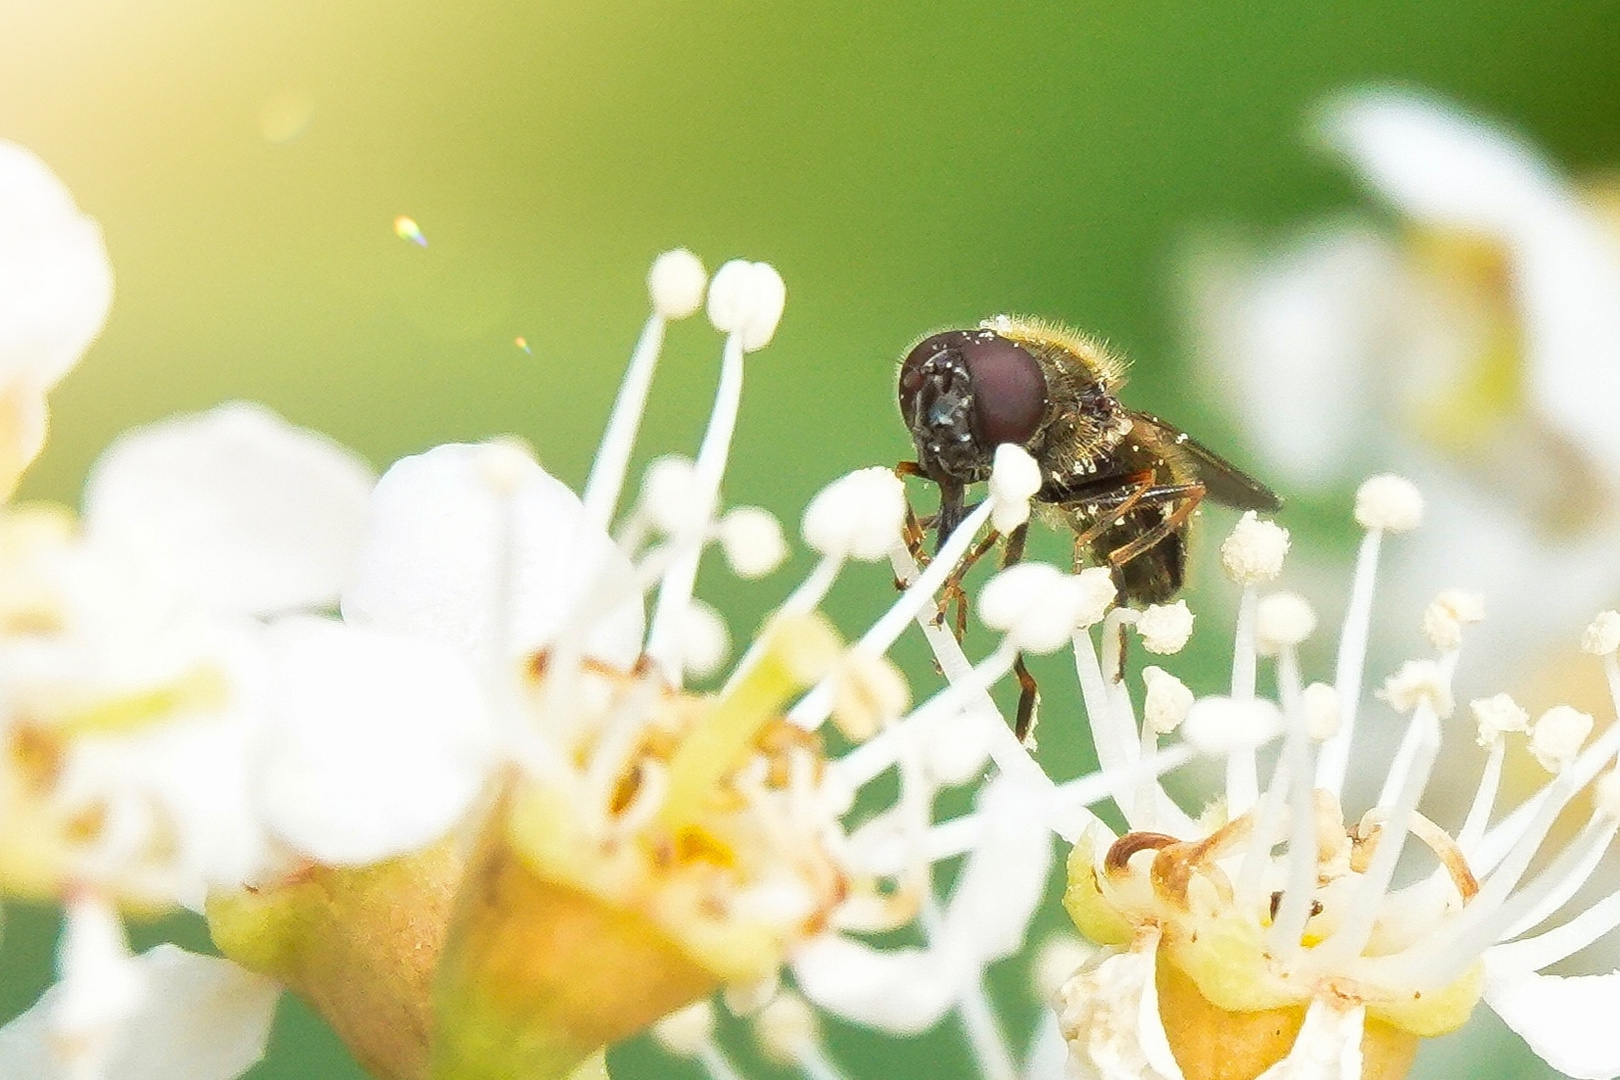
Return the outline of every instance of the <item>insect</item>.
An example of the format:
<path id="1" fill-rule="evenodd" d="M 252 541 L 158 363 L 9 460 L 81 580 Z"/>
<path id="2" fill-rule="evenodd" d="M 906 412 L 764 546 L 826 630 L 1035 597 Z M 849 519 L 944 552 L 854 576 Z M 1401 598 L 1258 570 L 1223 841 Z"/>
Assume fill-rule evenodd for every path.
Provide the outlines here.
<path id="1" fill-rule="evenodd" d="M 1122 605 L 1165 603 L 1184 584 L 1188 528 L 1203 498 L 1241 510 L 1276 511 L 1282 503 L 1272 491 L 1171 424 L 1123 405 L 1116 396 L 1124 381 L 1124 364 L 1096 341 L 1055 323 L 1000 315 L 971 330 L 952 330 L 930 335 L 912 347 L 900 364 L 898 393 L 901 412 L 915 444 L 917 461 L 901 463 L 897 471 L 934 481 L 941 491 L 940 511 L 932 520 L 940 546 L 966 515 L 966 487 L 989 478 L 995 447 L 1008 442 L 1022 446 L 1038 464 L 1043 484 L 1033 500 L 1038 517 L 1074 533 L 1074 562 L 1109 567 Z M 1019 659 L 1018 675 L 1023 688 L 1016 727 L 1020 738 L 1027 734 L 1034 708 L 1034 684 Z M 1005 538 L 1004 565 L 1023 558 L 1026 525 Z M 998 539 L 994 534 L 967 555 L 951 583 L 959 591 L 961 574 Z M 965 610 L 958 595 L 958 635 L 964 626 Z M 912 529 L 914 545 L 921 540 L 920 524 Z"/>

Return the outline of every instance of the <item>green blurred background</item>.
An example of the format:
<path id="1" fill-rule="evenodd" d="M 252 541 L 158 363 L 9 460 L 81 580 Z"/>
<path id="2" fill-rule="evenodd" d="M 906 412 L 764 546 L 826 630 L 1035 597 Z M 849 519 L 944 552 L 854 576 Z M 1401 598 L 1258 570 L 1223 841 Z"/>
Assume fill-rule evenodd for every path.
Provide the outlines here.
<path id="1" fill-rule="evenodd" d="M 1101 333 L 1135 359 L 1133 400 L 1224 446 L 1233 434 L 1185 382 L 1173 269 L 1187 237 L 1212 226 L 1267 232 L 1358 201 L 1350 183 L 1301 139 L 1309 108 L 1330 90 L 1375 79 L 1426 86 L 1520 126 L 1574 171 L 1620 165 L 1620 4 L 1609 2 L 1067 3 L 526 3 L 515 0 L 229 3 L 212 0 L 0 0 L 0 135 L 37 151 L 102 224 L 117 274 L 117 298 L 105 334 L 53 397 L 54 434 L 24 493 L 72 500 L 97 450 L 128 425 L 238 397 L 256 398 L 384 463 L 439 442 L 515 431 L 565 480 L 581 481 L 624 360 L 644 317 L 643 271 L 657 251 L 685 244 L 713 265 L 737 255 L 773 261 L 788 282 L 789 305 L 775 344 L 752 359 L 728 495 L 794 517 L 810 493 L 837 471 L 900 458 L 907 448 L 892 400 L 893 358 L 919 332 L 1008 309 L 1062 318 Z M 699 319 L 675 331 L 643 446 L 694 448 L 713 385 L 718 340 Z M 0 955 L 0 1019 L 22 1009 L 48 981 L 53 917 L 13 911 Z M 358 1077 L 340 1047 L 299 1009 L 284 1006 L 274 1055 L 253 1077 Z M 863 1046 L 858 1075 L 965 1076 L 949 1034 L 915 1048 Z M 1539 1075 L 1488 1029 L 1468 1049 L 1433 1048 L 1426 1075 Z M 711 589 L 740 633 L 789 587 L 790 574 L 762 589 Z M 837 608 L 849 628 L 886 599 L 879 574 Z M 620 1058 L 624 1077 L 685 1069 L 640 1046 Z M 402 242 L 390 223 L 403 213 L 419 222 L 429 247 Z M 1011 975 L 1002 995 L 1011 1014 L 1031 1009 Z M 1054 772 L 1079 769 L 1077 753 L 1049 745 Z M 1491 1053 L 1491 1064 L 1459 1064 L 1462 1054 Z"/>

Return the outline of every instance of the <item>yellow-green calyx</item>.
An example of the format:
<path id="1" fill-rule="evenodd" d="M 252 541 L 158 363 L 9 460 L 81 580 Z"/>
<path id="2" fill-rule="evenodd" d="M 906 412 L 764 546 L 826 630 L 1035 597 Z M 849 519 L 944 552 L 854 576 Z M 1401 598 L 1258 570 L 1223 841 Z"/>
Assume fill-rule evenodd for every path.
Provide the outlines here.
<path id="1" fill-rule="evenodd" d="M 724 986 L 772 977 L 790 944 L 819 929 L 846 889 L 843 876 L 822 845 L 824 825 L 817 790 L 823 758 L 818 740 L 780 720 L 782 706 L 831 668 L 839 650 L 832 632 L 817 618 L 790 618 L 768 629 L 760 657 L 717 698 L 672 691 L 650 667 L 626 674 L 591 665 L 571 673 L 578 730 L 590 733 L 563 775 L 510 774 L 469 865 L 436 984 L 437 1031 L 432 1065 L 435 1080 L 510 1080 L 565 1076 L 589 1054 Z M 545 664 L 538 664 L 534 700 L 547 700 Z"/>
<path id="2" fill-rule="evenodd" d="M 360 869 L 307 866 L 277 883 L 210 896 L 206 909 L 211 933 L 220 952 L 248 969 L 279 979 L 308 1002 L 333 1027 L 362 1066 L 378 1080 L 424 1080 L 429 1074 L 429 1053 L 433 1027 L 431 985 L 443 945 L 453 899 L 463 876 L 465 859 L 455 838 L 447 838 L 431 848 Z"/>
<path id="3" fill-rule="evenodd" d="M 1394 1080 L 1405 1075 L 1419 1039 L 1452 1031 L 1465 1021 L 1484 990 L 1479 962 L 1448 985 L 1437 988 L 1410 986 L 1384 976 L 1415 920 L 1400 905 L 1419 901 L 1396 893 L 1384 897 L 1375 929 L 1361 952 L 1326 965 L 1321 962 L 1379 838 L 1377 827 L 1344 828 L 1335 805 L 1320 794 L 1317 803 L 1317 873 L 1309 917 L 1296 949 L 1280 948 L 1270 938 L 1281 894 L 1264 889 L 1244 899 L 1236 882 L 1254 823 L 1249 814 L 1219 827 L 1197 842 L 1151 833 L 1129 833 L 1102 850 L 1087 834 L 1070 853 L 1065 906 L 1081 933 L 1114 954 L 1151 950 L 1158 1014 L 1171 1052 L 1187 1080 L 1251 1080 L 1288 1055 L 1313 1002 L 1339 1009 L 1366 1008 L 1362 1044 L 1364 1080 Z M 1458 911 L 1477 889 L 1455 849 L 1434 842 L 1454 889 L 1452 901 L 1427 917 L 1437 922 Z"/>

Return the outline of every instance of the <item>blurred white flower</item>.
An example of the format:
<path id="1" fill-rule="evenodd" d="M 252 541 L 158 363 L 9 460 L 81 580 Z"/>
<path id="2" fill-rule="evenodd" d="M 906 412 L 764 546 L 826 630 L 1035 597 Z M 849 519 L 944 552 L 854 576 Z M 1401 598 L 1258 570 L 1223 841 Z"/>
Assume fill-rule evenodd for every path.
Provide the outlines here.
<path id="1" fill-rule="evenodd" d="M 1336 687 L 1339 727 L 1315 733 L 1298 663 L 1299 634 L 1274 636 L 1277 702 L 1251 701 L 1284 718 L 1285 734 L 1268 785 L 1252 793 L 1254 736 L 1231 740 L 1226 785 L 1197 822 L 1165 809 L 1152 788 L 1118 805 L 1130 828 L 1122 837 L 1094 823 L 1071 853 L 1065 905 L 1083 933 L 1105 949 L 1085 963 L 1059 994 L 1060 1025 L 1070 1044 L 1069 1076 L 1203 1080 L 1217 1076 L 1360 1078 L 1365 1075 L 1403 1075 L 1420 1040 L 1457 1029 L 1482 999 L 1550 1065 L 1575 1078 L 1608 1078 L 1620 1073 L 1620 1040 L 1606 1021 L 1620 974 L 1569 977 L 1542 974 L 1620 927 L 1620 893 L 1584 905 L 1575 901 L 1620 830 L 1620 802 L 1609 776 L 1620 750 L 1620 728 L 1610 728 L 1588 744 L 1592 718 L 1566 708 L 1550 710 L 1529 733 L 1510 699 L 1476 702 L 1487 760 L 1464 821 L 1448 833 L 1417 809 L 1432 776 L 1454 766 L 1441 753 L 1459 641 L 1448 635 L 1437 659 L 1409 662 L 1379 696 L 1409 717 L 1404 739 L 1384 765 L 1380 794 L 1359 820 L 1346 817 L 1343 790 L 1352 757 L 1367 770 L 1355 728 L 1363 698 L 1366 621 L 1353 615 L 1340 637 Z M 1138 731 L 1129 691 L 1097 671 L 1089 641 L 1076 641 L 1095 744 L 1129 747 L 1158 736 L 1149 725 Z M 1498 786 L 1510 740 L 1556 773 L 1542 788 L 1504 813 L 1498 809 Z M 1214 726 L 1200 737 L 1218 747 L 1220 730 L 1248 726 L 1236 698 L 1204 697 L 1194 704 L 1185 728 Z M 1368 612 L 1379 559 L 1378 545 L 1363 546 L 1348 609 Z M 1412 840 L 1429 849 L 1431 867 L 1397 885 L 1396 871 Z M 1552 840 L 1554 820 L 1567 813 L 1584 819 L 1572 839 Z M 1620 707 L 1620 664 L 1610 652 L 1601 657 Z M 1233 680 L 1254 687 L 1253 672 Z"/>
<path id="2" fill-rule="evenodd" d="M 1267 248 L 1210 245 L 1192 266 L 1197 348 L 1207 379 L 1223 394 L 1266 466 L 1287 490 L 1321 492 L 1340 488 L 1368 470 L 1395 467 L 1422 485 L 1433 522 L 1393 558 L 1385 594 L 1400 607 L 1416 606 L 1440 578 L 1484 594 L 1500 630 L 1472 659 L 1484 669 L 1519 660 L 1536 644 L 1581 624 L 1590 605 L 1620 593 L 1620 563 L 1612 557 L 1620 525 L 1620 433 L 1611 406 L 1620 390 L 1620 233 L 1602 211 L 1529 144 L 1504 128 L 1421 94 L 1376 88 L 1330 100 L 1317 117 L 1319 135 L 1401 219 L 1398 233 L 1350 217 L 1322 224 Z"/>
<path id="3" fill-rule="evenodd" d="M 22 147 L 0 140 L 0 498 L 9 497 L 19 476 L 43 446 L 47 420 L 45 396 L 71 369 L 101 329 L 112 300 L 112 272 L 97 223 L 78 210 L 70 193 L 39 159 Z"/>

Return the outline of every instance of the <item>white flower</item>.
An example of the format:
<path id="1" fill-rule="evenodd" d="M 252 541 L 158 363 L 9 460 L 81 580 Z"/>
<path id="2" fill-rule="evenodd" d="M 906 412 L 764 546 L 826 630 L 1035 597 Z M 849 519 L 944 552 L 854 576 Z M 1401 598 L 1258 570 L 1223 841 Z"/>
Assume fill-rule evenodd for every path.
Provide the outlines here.
<path id="1" fill-rule="evenodd" d="M 1362 690 L 1367 621 L 1353 614 L 1341 641 L 1336 687 L 1309 687 L 1343 708 L 1337 730 L 1320 732 L 1290 642 L 1277 653 L 1278 699 L 1202 697 L 1192 704 L 1183 737 L 1241 762 L 1264 731 L 1259 709 L 1283 719 L 1283 746 L 1269 788 L 1240 792 L 1247 771 L 1228 767 L 1226 789 L 1198 822 L 1167 809 L 1151 786 L 1116 800 L 1131 830 L 1119 837 L 1094 824 L 1071 853 L 1066 906 L 1084 935 L 1107 948 L 1086 963 L 1060 995 L 1072 1075 L 1203 1079 L 1211 1062 L 1268 1078 L 1362 1075 L 1406 1058 L 1418 1040 L 1456 1029 L 1482 999 L 1551 1064 L 1575 1077 L 1611 1077 L 1620 1071 L 1620 1041 L 1601 1017 L 1614 1005 L 1615 976 L 1563 977 L 1541 974 L 1620 926 L 1620 905 L 1612 894 L 1583 909 L 1571 904 L 1617 833 L 1610 780 L 1596 784 L 1597 804 L 1574 839 L 1550 843 L 1551 825 L 1620 755 L 1620 730 L 1611 729 L 1589 743 L 1592 717 L 1564 706 L 1548 711 L 1530 730 L 1525 748 L 1557 772 L 1555 779 L 1505 814 L 1495 806 L 1509 733 L 1526 731 L 1524 712 L 1503 695 L 1473 703 L 1489 758 L 1466 818 L 1449 834 L 1417 811 L 1419 800 L 1441 761 L 1442 718 L 1450 709 L 1457 643 L 1447 637 L 1439 661 L 1414 661 L 1386 683 L 1382 696 L 1411 716 L 1403 741 L 1387 764 L 1356 751 L 1358 767 L 1383 773 L 1381 792 L 1358 824 L 1341 807 Z M 1097 749 L 1134 744 L 1131 703 L 1120 689 L 1087 696 Z M 1378 545 L 1364 545 L 1348 607 L 1368 611 Z M 1395 869 L 1413 840 L 1430 850 L 1432 869 L 1404 887 L 1394 887 Z M 1620 660 L 1602 657 L 1614 686 L 1620 686 Z M 1097 678 L 1082 654 L 1082 687 Z M 1474 606 L 1459 601 L 1451 606 L 1466 617 Z"/>
<path id="2" fill-rule="evenodd" d="M 105 1075 L 120 1080 L 233 1080 L 257 1061 L 264 1051 L 281 988 L 272 981 L 245 971 L 226 960 L 192 954 L 165 943 L 133 959 L 132 964 L 144 990 L 139 1002 L 105 1048 Z M 19 1080 L 69 1080 L 52 1052 L 48 1026 L 66 988 L 60 984 L 45 994 L 34 1006 L 0 1030 L 0 1075 Z"/>
<path id="3" fill-rule="evenodd" d="M 1394 607 L 1417 607 L 1440 580 L 1483 594 L 1498 623 L 1469 653 L 1483 668 L 1515 664 L 1620 590 L 1620 566 L 1614 559 L 1614 514 L 1620 506 L 1620 431 L 1608 403 L 1620 395 L 1620 238 L 1597 206 L 1519 135 L 1429 95 L 1370 88 L 1336 97 L 1317 116 L 1322 140 L 1403 220 L 1399 234 L 1344 220 L 1315 226 L 1266 250 L 1210 249 L 1194 273 L 1204 365 L 1238 417 L 1264 418 L 1248 430 L 1270 474 L 1297 488 L 1329 490 L 1373 469 L 1394 468 L 1418 482 L 1426 498 L 1428 526 L 1403 543 L 1381 592 Z"/>
<path id="4" fill-rule="evenodd" d="M 72 368 L 101 329 L 112 299 L 112 274 L 98 226 L 75 206 L 72 196 L 40 160 L 20 146 L 0 140 L 0 498 L 8 498 L 19 476 L 40 450 L 46 434 L 46 394 Z"/>

